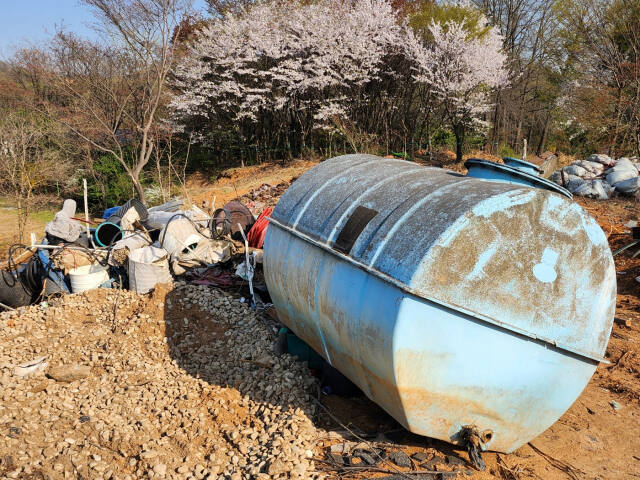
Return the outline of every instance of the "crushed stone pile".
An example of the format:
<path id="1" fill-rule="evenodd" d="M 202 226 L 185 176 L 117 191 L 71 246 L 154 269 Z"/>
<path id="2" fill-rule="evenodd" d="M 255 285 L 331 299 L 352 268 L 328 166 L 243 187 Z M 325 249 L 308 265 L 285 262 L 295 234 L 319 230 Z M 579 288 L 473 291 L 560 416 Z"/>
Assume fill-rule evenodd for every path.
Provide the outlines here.
<path id="1" fill-rule="evenodd" d="M 551 176 L 551 180 L 569 190 L 572 194 L 605 200 L 609 199 L 614 193 L 629 194 L 634 194 L 640 190 L 640 165 L 637 158 L 622 157 L 616 160 L 604 154 L 592 154 L 585 160 L 579 160 L 554 172 Z"/>
<path id="2" fill-rule="evenodd" d="M 102 289 L 72 295 L 0 315 L 0 478 L 82 478 L 89 479 L 179 478 L 192 479 L 295 479 L 320 478 L 312 460 L 317 434 L 311 421 L 315 405 L 312 396 L 318 389 L 305 364 L 288 355 L 274 356 L 270 328 L 244 303 L 228 294 L 205 286 L 194 286 L 179 282 L 173 290 L 161 284 L 151 295 L 139 295 L 134 292 Z"/>

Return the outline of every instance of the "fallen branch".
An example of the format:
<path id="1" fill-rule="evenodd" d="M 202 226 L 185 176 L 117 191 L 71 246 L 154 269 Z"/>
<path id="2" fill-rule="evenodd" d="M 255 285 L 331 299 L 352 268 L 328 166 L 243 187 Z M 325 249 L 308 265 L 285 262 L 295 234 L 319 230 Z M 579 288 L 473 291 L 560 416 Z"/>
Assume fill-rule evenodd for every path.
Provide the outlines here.
<path id="1" fill-rule="evenodd" d="M 559 460 L 544 452 L 529 442 L 528 445 L 537 453 L 541 456 L 551 465 L 557 469 L 565 473 L 573 480 L 581 480 L 581 477 L 578 475 L 584 475 L 584 472 L 578 469 L 563 461 Z"/>
<path id="2" fill-rule="evenodd" d="M 0 307 L 4 308 L 8 310 L 16 310 L 16 309 L 0 302 Z"/>

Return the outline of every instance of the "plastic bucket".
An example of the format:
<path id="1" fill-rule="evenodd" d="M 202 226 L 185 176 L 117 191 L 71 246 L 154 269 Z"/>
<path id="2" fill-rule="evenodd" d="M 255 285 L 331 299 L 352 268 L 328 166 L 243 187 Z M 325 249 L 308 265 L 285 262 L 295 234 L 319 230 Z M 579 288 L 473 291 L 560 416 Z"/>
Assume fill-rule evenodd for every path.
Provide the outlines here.
<path id="1" fill-rule="evenodd" d="M 69 273 L 72 293 L 78 293 L 97 288 L 102 284 L 108 281 L 109 277 L 106 268 L 100 265 L 86 265 L 71 270 Z"/>
<path id="2" fill-rule="evenodd" d="M 181 217 L 173 220 L 166 224 L 160 236 L 161 245 L 169 254 L 172 257 L 194 250 L 200 242 L 207 239 L 203 235 L 198 232 L 191 220 L 187 218 Z"/>

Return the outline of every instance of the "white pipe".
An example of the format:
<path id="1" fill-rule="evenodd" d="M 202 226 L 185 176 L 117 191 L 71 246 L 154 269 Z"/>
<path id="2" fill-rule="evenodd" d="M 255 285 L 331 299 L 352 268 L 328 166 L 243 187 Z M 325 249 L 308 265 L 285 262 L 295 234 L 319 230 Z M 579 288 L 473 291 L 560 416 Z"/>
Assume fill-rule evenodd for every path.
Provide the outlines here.
<path id="1" fill-rule="evenodd" d="M 56 250 L 57 249 L 65 249 L 85 251 L 92 250 L 101 250 L 106 251 L 110 249 L 106 248 L 95 247 L 94 249 L 85 247 L 78 246 L 62 245 L 33 245 L 28 248 Z"/>

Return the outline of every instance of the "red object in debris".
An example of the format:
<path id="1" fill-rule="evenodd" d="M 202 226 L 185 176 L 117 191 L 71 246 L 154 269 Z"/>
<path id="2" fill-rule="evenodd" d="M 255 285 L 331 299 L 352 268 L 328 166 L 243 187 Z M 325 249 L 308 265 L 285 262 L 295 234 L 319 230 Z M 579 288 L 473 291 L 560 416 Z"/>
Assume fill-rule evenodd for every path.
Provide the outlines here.
<path id="1" fill-rule="evenodd" d="M 249 231 L 247 235 L 247 239 L 250 247 L 257 248 L 263 248 L 265 238 L 268 225 L 268 219 L 271 215 L 273 211 L 273 207 L 266 207 L 260 215 L 252 227 Z"/>

